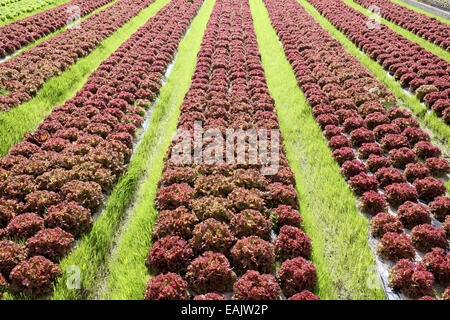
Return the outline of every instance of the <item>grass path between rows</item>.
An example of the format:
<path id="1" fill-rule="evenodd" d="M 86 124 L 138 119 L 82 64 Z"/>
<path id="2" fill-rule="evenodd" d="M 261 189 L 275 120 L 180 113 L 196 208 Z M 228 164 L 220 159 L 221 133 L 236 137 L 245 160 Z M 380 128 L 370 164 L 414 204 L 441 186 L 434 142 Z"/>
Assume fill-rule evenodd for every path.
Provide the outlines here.
<path id="1" fill-rule="evenodd" d="M 189 86 L 196 62 L 196 57 L 206 25 L 214 5 L 215 0 L 207 0 L 192 23 L 189 33 L 180 43 L 173 69 L 166 84 L 162 87 L 158 100 L 155 104 L 148 129 L 144 134 L 142 141 L 131 161 L 127 172 L 121 179 L 111 195 L 104 211 L 94 225 L 92 232 L 84 238 L 77 250 L 60 264 L 65 275 L 57 282 L 53 299 L 101 298 L 106 299 L 142 299 L 147 277 L 144 261 L 151 243 L 151 228 L 157 214 L 152 205 L 162 167 L 164 155 L 175 131 L 179 113 L 179 107 Z M 67 290 L 66 282 L 72 274 L 65 272 L 71 264 L 81 269 L 81 290 Z M 124 220 L 125 211 L 129 209 L 130 215 Z"/>
<path id="2" fill-rule="evenodd" d="M 157 0 L 152 4 L 144 9 L 136 16 L 126 23 L 109 37 L 103 40 L 99 46 L 87 56 L 79 60 L 59 76 L 51 79 L 47 81 L 36 96 L 31 100 L 22 104 L 8 112 L 0 112 L 0 157 L 8 153 L 11 146 L 22 141 L 25 132 L 34 130 L 43 120 L 45 116 L 49 114 L 54 107 L 62 104 L 68 99 L 74 96 L 77 91 L 81 89 L 90 74 L 142 25 L 152 16 L 170 1 L 168 0 Z"/>
<path id="3" fill-rule="evenodd" d="M 449 62 L 450 62 L 450 53 L 441 47 L 430 42 L 410 31 L 401 27 L 394 23 L 387 20 L 380 16 L 379 19 L 380 23 L 384 24 L 393 31 L 401 35 L 407 39 L 418 44 L 422 47 L 434 54 Z M 340 0 L 354 9 L 369 17 L 375 16 L 375 14 L 371 12 L 362 6 L 352 0 Z"/>
<path id="4" fill-rule="evenodd" d="M 0 21 L 0 27 L 6 25 L 15 21 L 20 20 L 33 15 L 40 12 L 56 7 L 60 5 L 68 2 L 72 0 L 57 0 L 52 3 L 28 12 L 24 12 L 21 14 L 9 19 L 3 20 L 5 21 Z M 13 5 L 15 4 L 10 4 Z"/>
<path id="5" fill-rule="evenodd" d="M 365 54 L 352 42 L 344 34 L 338 30 L 310 4 L 305 0 L 297 0 L 307 11 L 323 28 L 329 32 L 332 37 L 339 41 L 346 51 L 360 61 L 369 71 L 393 93 L 397 99 L 400 107 L 409 109 L 420 121 L 423 125 L 431 131 L 434 140 L 448 147 L 450 140 L 450 126 L 446 125 L 437 115 L 423 104 L 414 96 L 408 95 L 402 88 L 399 82 L 392 77 L 388 76 L 382 66 Z"/>
<path id="6" fill-rule="evenodd" d="M 296 176 L 296 185 L 300 203 L 300 213 L 304 220 L 305 232 L 312 238 L 313 244 L 312 260 L 318 271 L 318 284 L 315 291 L 322 299 L 384 299 L 384 295 L 379 286 L 378 277 L 374 271 L 374 261 L 367 242 L 368 222 L 357 210 L 354 196 L 349 189 L 339 172 L 339 166 L 335 163 L 325 140 L 311 113 L 311 108 L 307 103 L 304 96 L 299 88 L 293 71 L 283 52 L 275 32 L 271 25 L 267 10 L 261 0 L 249 0 L 259 47 L 270 93 L 274 97 L 287 155 L 292 169 Z"/>
<path id="7" fill-rule="evenodd" d="M 450 24 L 450 20 L 447 19 L 443 17 L 439 16 L 427 11 L 421 9 L 404 2 L 400 0 L 389 0 L 392 2 L 407 8 L 417 12 L 428 16 L 436 19 L 447 24 Z"/>

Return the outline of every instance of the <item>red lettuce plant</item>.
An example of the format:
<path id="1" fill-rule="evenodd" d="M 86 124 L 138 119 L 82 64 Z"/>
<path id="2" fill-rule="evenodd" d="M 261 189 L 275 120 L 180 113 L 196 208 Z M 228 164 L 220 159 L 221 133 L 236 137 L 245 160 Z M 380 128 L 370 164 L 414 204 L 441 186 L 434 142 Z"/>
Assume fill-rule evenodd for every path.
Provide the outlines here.
<path id="1" fill-rule="evenodd" d="M 188 283 L 184 280 L 178 274 L 172 273 L 166 273 L 153 277 L 147 282 L 147 286 L 144 295 L 144 300 L 188 300 L 190 296 L 188 290 Z"/>
<path id="2" fill-rule="evenodd" d="M 353 192 L 357 195 L 361 195 L 369 191 L 376 191 L 378 188 L 378 182 L 375 176 L 370 176 L 366 173 L 361 173 L 359 174 L 354 176 L 350 178 L 348 182 Z"/>
<path id="3" fill-rule="evenodd" d="M 450 214 L 450 198 L 442 196 L 443 197 L 437 197 L 431 202 L 428 205 L 435 218 L 441 222 L 447 219 L 446 217 Z"/>
<path id="4" fill-rule="evenodd" d="M 61 189 L 62 194 L 65 196 L 66 201 L 73 201 L 77 202 L 84 207 L 92 209 L 96 208 L 100 205 L 103 200 L 103 196 L 102 189 L 100 185 L 94 182 L 85 182 L 74 180 L 65 184 Z"/>
<path id="5" fill-rule="evenodd" d="M 280 300 L 281 290 L 274 276 L 270 274 L 262 274 L 262 275 L 258 272 L 253 270 L 249 270 L 237 281 L 234 283 L 233 292 L 234 290 L 233 300 Z"/>
<path id="6" fill-rule="evenodd" d="M 31 297 L 37 297 L 41 295 L 50 293 L 53 289 L 53 281 L 62 274 L 60 267 L 49 260 L 41 256 L 35 256 L 29 259 L 21 261 L 11 272 L 9 277 L 11 286 L 9 287 L 13 293 L 19 293 L 19 292 Z"/>
<path id="7" fill-rule="evenodd" d="M 32 237 L 27 240 L 27 244 L 30 256 L 43 256 L 49 259 L 54 262 L 58 261 L 70 251 L 74 239 L 71 234 L 62 230 L 62 229 L 58 227 L 53 229 L 44 229 L 38 232 Z"/>
<path id="8" fill-rule="evenodd" d="M 272 228 L 271 222 L 266 218 L 258 211 L 250 209 L 247 209 L 237 214 L 231 219 L 230 223 L 230 227 L 234 235 L 238 238 L 254 235 L 266 240 L 270 240 Z"/>
<path id="9" fill-rule="evenodd" d="M 439 179 L 431 177 L 427 177 L 423 179 L 416 179 L 413 183 L 417 191 L 419 198 L 423 199 L 426 201 L 432 201 L 437 197 L 445 195 L 446 189 L 444 183 Z"/>
<path id="10" fill-rule="evenodd" d="M 276 277 L 281 287 L 283 292 L 286 297 L 290 297 L 299 292 L 306 290 L 313 290 L 317 282 L 317 274 L 316 269 L 313 264 L 309 261 L 301 257 L 297 257 L 290 260 L 286 260 L 281 266 L 277 272 Z"/>
<path id="11" fill-rule="evenodd" d="M 179 272 L 184 270 L 193 256 L 193 252 L 186 241 L 182 238 L 178 236 L 167 236 L 156 241 L 150 249 L 147 257 L 145 261 L 147 268 L 151 271 L 174 272 Z"/>
<path id="12" fill-rule="evenodd" d="M 387 151 L 394 149 L 398 149 L 404 147 L 409 147 L 409 143 L 408 138 L 400 134 L 388 134 L 382 138 L 380 143 L 382 148 Z"/>
<path id="13" fill-rule="evenodd" d="M 263 194 L 257 189 L 251 189 L 249 190 L 244 188 L 238 187 L 233 190 L 228 196 L 227 199 L 232 207 L 237 211 L 243 211 L 241 210 L 251 209 L 255 210 L 260 211 L 264 210 L 264 203 Z"/>
<path id="14" fill-rule="evenodd" d="M 416 163 L 418 160 L 416 155 L 414 151 L 408 148 L 404 147 L 401 148 L 397 149 L 393 149 L 389 151 L 389 158 L 391 162 L 392 166 L 396 167 L 397 168 L 404 169 L 408 163 Z"/>
<path id="15" fill-rule="evenodd" d="M 79 237 L 84 234 L 88 233 L 92 229 L 93 221 L 89 210 L 80 205 L 76 202 L 65 202 L 49 207 L 45 214 L 45 223 L 46 227 L 51 228 L 56 228 L 58 227 L 65 231 L 71 233 L 75 237 Z"/>
<path id="16" fill-rule="evenodd" d="M 430 170 L 431 174 L 437 176 L 446 174 L 450 172 L 450 167 L 447 160 L 445 158 L 441 158 L 431 157 L 432 158 L 427 158 L 425 162 L 426 167 Z"/>
<path id="17" fill-rule="evenodd" d="M 6 277 L 8 277 L 12 269 L 22 261 L 26 259 L 28 255 L 28 249 L 23 245 L 8 240 L 0 241 L 0 274 L 2 274 Z"/>
<path id="18" fill-rule="evenodd" d="M 388 279 L 390 286 L 397 290 L 399 290 L 407 296 L 413 298 L 418 298 L 426 295 L 433 296 L 433 291 L 434 277 L 432 273 L 425 270 L 425 269 L 422 265 L 406 259 L 400 259 L 390 271 Z"/>
<path id="19" fill-rule="evenodd" d="M 155 224 L 152 230 L 152 239 L 158 239 L 170 235 L 177 235 L 186 239 L 189 239 L 192 235 L 192 231 L 194 227 L 198 222 L 196 215 L 184 207 L 179 207 L 174 210 L 164 210 L 160 212 L 155 222 Z"/>
<path id="20" fill-rule="evenodd" d="M 226 300 L 226 297 L 223 295 L 216 293 L 208 293 L 204 294 L 195 296 L 193 300 Z"/>
<path id="21" fill-rule="evenodd" d="M 385 259 L 392 261 L 397 261 L 401 259 L 412 259 L 415 257 L 415 253 L 414 249 L 411 244 L 411 241 L 407 235 L 402 233 L 386 232 L 382 237 L 380 242 L 377 247 L 377 253 Z"/>
<path id="22" fill-rule="evenodd" d="M 358 160 L 350 160 L 352 161 L 347 161 L 343 163 L 340 170 L 342 175 L 347 179 L 349 179 L 361 173 L 367 173 L 367 170 L 363 162 L 362 162 Z"/>
<path id="23" fill-rule="evenodd" d="M 358 157 L 361 159 L 367 159 L 371 156 L 374 155 L 379 156 L 383 156 L 384 152 L 382 148 L 376 143 L 363 143 L 361 147 L 358 150 Z"/>
<path id="24" fill-rule="evenodd" d="M 299 256 L 309 258 L 312 248 L 312 242 L 308 235 L 298 228 L 291 226 L 286 225 L 281 228 L 279 234 L 274 241 L 275 253 L 278 259 L 283 260 L 290 259 Z"/>
<path id="25" fill-rule="evenodd" d="M 192 200 L 191 204 L 192 210 L 197 216 L 199 220 L 203 221 L 209 218 L 213 218 L 217 220 L 225 222 L 229 222 L 233 216 L 233 212 L 227 208 L 230 206 L 230 205 L 226 199 L 220 197 L 209 196 L 203 197 Z"/>
<path id="26" fill-rule="evenodd" d="M 406 201 L 403 205 L 399 206 L 397 213 L 397 218 L 401 221 L 405 228 L 411 229 L 415 226 L 426 223 L 430 223 L 431 220 L 430 215 L 431 212 L 427 206 L 421 204 L 417 204 L 410 201 Z"/>
<path id="27" fill-rule="evenodd" d="M 408 163 L 404 172 L 404 173 L 406 177 L 409 182 L 413 182 L 416 179 L 422 179 L 428 176 L 430 176 L 431 172 L 429 168 L 424 164 L 421 162 L 417 162 L 419 163 Z"/>
<path id="28" fill-rule="evenodd" d="M 363 211 L 371 214 L 371 216 L 384 211 L 387 209 L 388 205 L 383 195 L 375 191 L 372 190 L 365 193 L 359 198 L 359 202 L 360 208 Z"/>
<path id="29" fill-rule="evenodd" d="M 298 202 L 298 198 L 297 193 L 293 185 L 285 185 L 276 181 L 275 183 L 269 184 L 266 188 L 267 193 L 266 194 L 266 198 L 267 202 L 270 207 L 276 207 L 280 205 L 289 205 L 297 209 L 299 205 Z"/>
<path id="30" fill-rule="evenodd" d="M 234 267 L 238 270 L 243 273 L 249 270 L 256 270 L 262 273 L 270 273 L 274 269 L 275 257 L 274 248 L 271 243 L 256 236 L 250 236 L 238 240 L 231 250 L 231 256 Z"/>
<path id="31" fill-rule="evenodd" d="M 199 254 L 206 251 L 214 251 L 223 253 L 228 254 L 229 250 L 235 241 L 235 238 L 227 225 L 214 219 L 210 218 L 196 225 L 192 233 L 192 238 L 188 241 L 193 250 L 195 254 Z"/>
<path id="32" fill-rule="evenodd" d="M 351 147 L 351 143 L 349 139 L 346 136 L 342 135 L 335 135 L 337 136 L 333 136 L 328 142 L 328 146 L 332 149 L 334 150 L 337 149 L 344 147 Z"/>
<path id="33" fill-rule="evenodd" d="M 380 168 L 377 172 L 376 170 L 375 176 L 378 182 L 380 187 L 383 188 L 391 184 L 396 183 L 401 183 L 406 182 L 406 178 L 400 170 L 393 168 Z"/>
<path id="34" fill-rule="evenodd" d="M 446 253 L 443 248 L 433 248 L 430 252 L 425 255 L 422 260 L 421 263 L 427 271 L 431 272 L 437 281 L 444 286 L 448 286 L 450 283 L 450 253 Z"/>
<path id="35" fill-rule="evenodd" d="M 397 207 L 407 201 L 416 202 L 418 197 L 417 192 L 415 188 L 406 183 L 395 183 L 385 187 L 385 198 L 392 206 Z"/>
<path id="36" fill-rule="evenodd" d="M 333 157 L 339 165 L 342 165 L 345 161 L 352 160 L 356 157 L 355 156 L 352 148 L 346 147 L 342 147 L 344 148 L 337 149 L 334 151 L 333 151 L 332 155 Z"/>
<path id="37" fill-rule="evenodd" d="M 299 293 L 297 293 L 291 296 L 288 300 L 320 300 L 320 298 L 311 292 L 307 290 L 304 290 Z"/>
<path id="38" fill-rule="evenodd" d="M 384 167 L 390 167 L 391 165 L 390 160 L 386 157 L 374 154 L 370 154 L 366 162 L 366 166 L 369 171 L 373 173 Z"/>
<path id="39" fill-rule="evenodd" d="M 158 210 L 166 210 L 175 209 L 182 206 L 189 207 L 190 202 L 193 198 L 195 193 L 194 189 L 184 182 L 180 184 L 175 184 L 165 187 L 158 189 L 155 198 L 155 205 Z"/>
<path id="40" fill-rule="evenodd" d="M 195 190 L 197 194 L 202 195 L 209 195 L 221 197 L 226 197 L 235 187 L 232 177 L 223 176 L 223 175 L 218 174 L 216 175 L 203 175 L 197 178 L 195 184 Z"/>
<path id="41" fill-rule="evenodd" d="M 365 128 L 360 128 L 353 130 L 350 135 L 351 144 L 355 147 L 360 147 L 362 144 L 367 143 L 371 143 L 375 142 L 375 137 L 373 132 L 372 131 Z"/>
<path id="42" fill-rule="evenodd" d="M 7 233 L 13 238 L 18 239 L 26 239 L 32 236 L 40 230 L 44 229 L 44 220 L 35 213 L 24 213 L 13 218 L 8 225 L 6 229 Z"/>
<path id="43" fill-rule="evenodd" d="M 232 287 L 237 277 L 231 268 L 228 259 L 223 254 L 210 251 L 206 251 L 205 253 L 193 260 L 187 269 L 186 279 L 193 290 L 198 293 L 206 293 L 212 291 L 216 291 L 223 292 L 231 290 Z"/>
<path id="44" fill-rule="evenodd" d="M 276 208 L 272 209 L 270 219 L 272 223 L 275 230 L 279 230 L 281 228 L 286 225 L 294 226 L 301 229 L 303 220 L 299 212 L 290 206 L 285 205 L 281 205 Z"/>
<path id="45" fill-rule="evenodd" d="M 380 212 L 375 216 L 371 220 L 370 225 L 371 229 L 370 230 L 372 235 L 376 237 L 381 237 L 388 232 L 397 233 L 399 234 L 403 232 L 403 226 L 399 219 L 392 215 L 388 213 L 384 212 Z"/>
<path id="46" fill-rule="evenodd" d="M 420 141 L 414 145 L 414 150 L 419 158 L 421 159 L 425 159 L 433 157 L 438 157 L 441 155 L 441 151 L 438 147 L 434 146 L 429 142 L 425 141 Z"/>
<path id="47" fill-rule="evenodd" d="M 411 241 L 414 246 L 421 251 L 426 252 L 431 251 L 433 248 L 438 247 L 445 249 L 449 246 L 448 245 L 445 232 L 443 230 L 433 226 L 429 224 L 422 224 L 414 227 L 411 231 Z"/>

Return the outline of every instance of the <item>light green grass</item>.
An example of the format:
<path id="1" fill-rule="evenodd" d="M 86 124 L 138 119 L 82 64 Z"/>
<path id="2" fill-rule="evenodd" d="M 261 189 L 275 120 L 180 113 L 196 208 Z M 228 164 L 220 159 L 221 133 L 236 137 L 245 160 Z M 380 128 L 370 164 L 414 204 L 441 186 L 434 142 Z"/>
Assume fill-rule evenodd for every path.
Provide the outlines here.
<path id="1" fill-rule="evenodd" d="M 95 223 L 92 232 L 84 238 L 76 251 L 62 261 L 61 266 L 64 272 L 71 265 L 77 265 L 81 270 L 82 291 L 70 290 L 66 288 L 67 273 L 57 282 L 53 299 L 69 299 L 90 298 L 98 294 L 99 285 L 109 273 L 103 298 L 110 299 L 141 299 L 145 287 L 146 275 L 144 260 L 150 245 L 151 226 L 156 214 L 152 204 L 163 163 L 163 158 L 176 128 L 180 105 L 187 90 L 195 67 L 196 57 L 206 25 L 215 0 L 206 0 L 198 15 L 193 21 L 189 34 L 181 41 L 174 66 L 167 83 L 161 89 L 159 98 L 154 108 L 150 124 L 136 153 L 131 161 L 127 172 L 120 180 L 109 199 L 105 210 Z M 118 240 L 118 247 L 114 259 L 110 261 L 110 255 L 113 245 L 114 235 L 119 229 L 124 213 L 131 205 L 131 214 L 126 224 L 127 228 Z"/>
<path id="2" fill-rule="evenodd" d="M 60 5 L 68 2 L 72 0 L 57 0 L 52 3 L 45 6 L 43 6 L 34 10 L 26 11 L 28 12 L 23 12 L 22 14 L 0 21 L 0 26 L 2 26 L 10 23 L 15 21 L 23 19 L 27 17 L 46 10 Z M 10 4 L 13 5 L 15 4 Z"/>
<path id="3" fill-rule="evenodd" d="M 443 122 L 434 112 L 429 112 L 429 109 L 424 105 L 414 96 L 410 96 L 402 90 L 400 83 L 393 78 L 388 76 L 382 66 L 365 54 L 352 42 L 342 33 L 338 30 L 309 3 L 305 0 L 297 0 L 317 22 L 333 36 L 338 41 L 339 41 L 345 50 L 356 58 L 381 82 L 393 93 L 398 100 L 401 107 L 410 109 L 423 125 L 429 128 L 433 132 L 434 139 L 448 145 L 450 141 L 450 127 Z"/>
<path id="4" fill-rule="evenodd" d="M 315 122 L 310 108 L 298 86 L 293 70 L 286 58 L 274 30 L 271 26 L 267 11 L 261 0 L 250 0 L 256 34 L 270 93 L 274 99 L 287 154 L 291 167 L 295 174 L 300 203 L 300 212 L 304 220 L 305 232 L 312 238 L 313 244 L 312 260 L 318 271 L 318 284 L 315 291 L 322 299 L 385 299 L 381 289 L 370 289 L 367 283 L 367 279 L 374 276 L 373 271 L 374 261 L 367 242 L 368 222 L 357 210 L 354 197 L 339 172 L 339 167 L 334 161 L 318 126 Z M 375 283 L 379 282 L 375 275 Z"/>
<path id="5" fill-rule="evenodd" d="M 398 0 L 389 0 L 392 2 L 405 7 L 412 10 L 436 19 L 447 24 L 450 24 L 450 20 L 447 19 L 429 12 L 416 7 L 408 4 L 402 1 Z"/>
<path id="6" fill-rule="evenodd" d="M 418 44 L 425 49 L 447 61 L 450 62 L 450 53 L 444 49 L 434 44 L 399 26 L 381 17 L 380 18 L 380 22 L 385 25 L 392 30 L 401 35 L 407 39 Z M 340 0 L 354 9 L 362 13 L 367 16 L 371 16 L 374 14 L 369 11 L 355 2 L 351 0 Z"/>
<path id="7" fill-rule="evenodd" d="M 8 112 L 0 112 L 0 156 L 7 154 L 11 146 L 23 140 L 24 133 L 28 131 L 33 131 L 43 120 L 45 116 L 49 114 L 54 107 L 62 104 L 68 99 L 74 96 L 77 91 L 81 89 L 90 74 L 126 40 L 142 25 L 162 7 L 170 1 L 168 0 L 157 0 L 120 28 L 109 37 L 102 41 L 100 45 L 87 56 L 78 61 L 59 76 L 51 79 L 45 83 L 38 94 L 31 100 L 15 108 Z"/>

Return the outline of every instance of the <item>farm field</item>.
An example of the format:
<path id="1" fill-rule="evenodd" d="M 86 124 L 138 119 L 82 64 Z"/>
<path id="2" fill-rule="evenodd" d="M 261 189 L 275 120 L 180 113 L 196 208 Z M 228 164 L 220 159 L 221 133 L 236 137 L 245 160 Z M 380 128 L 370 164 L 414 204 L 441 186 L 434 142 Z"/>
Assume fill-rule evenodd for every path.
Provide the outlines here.
<path id="1" fill-rule="evenodd" d="M 450 21 L 396 0 L 0 0 L 0 305 L 16 300 L 147 300 L 201 300 L 450 300 Z"/>

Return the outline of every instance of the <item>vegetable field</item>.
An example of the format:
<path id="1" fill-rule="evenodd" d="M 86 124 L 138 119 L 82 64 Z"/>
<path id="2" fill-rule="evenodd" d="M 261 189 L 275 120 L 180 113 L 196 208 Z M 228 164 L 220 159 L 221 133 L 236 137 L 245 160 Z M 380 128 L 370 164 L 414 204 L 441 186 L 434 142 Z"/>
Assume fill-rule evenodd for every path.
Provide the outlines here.
<path id="1" fill-rule="evenodd" d="M 421 10 L 397 0 L 15 0 L 0 0 L 0 300 L 439 300 L 450 300 L 450 180 L 450 21 L 441 15 Z"/>

